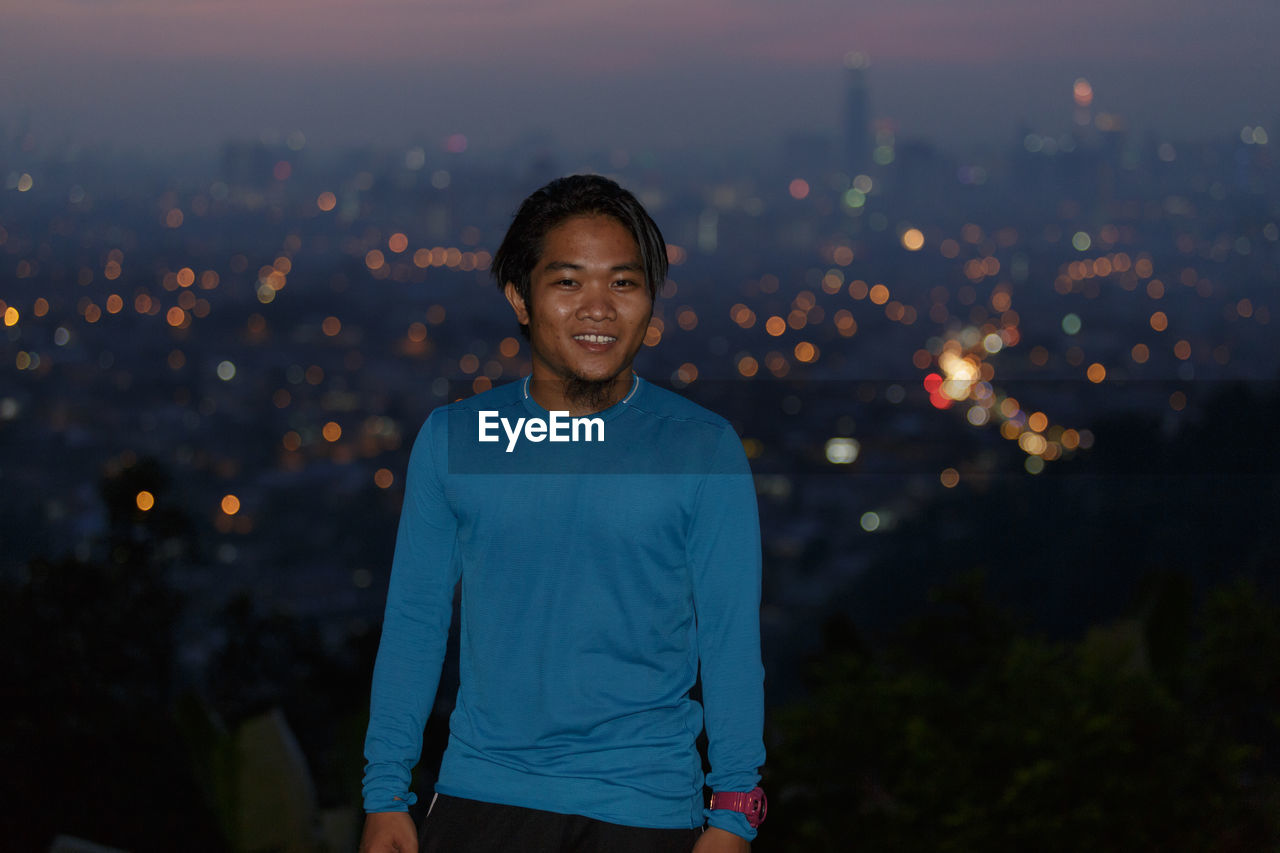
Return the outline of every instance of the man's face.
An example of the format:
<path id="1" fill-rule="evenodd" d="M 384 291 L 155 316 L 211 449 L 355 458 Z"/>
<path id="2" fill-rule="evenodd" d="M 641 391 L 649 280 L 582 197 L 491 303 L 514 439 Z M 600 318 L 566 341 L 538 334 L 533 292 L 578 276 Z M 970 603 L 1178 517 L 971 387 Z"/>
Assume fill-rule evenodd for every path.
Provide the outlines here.
<path id="1" fill-rule="evenodd" d="M 533 363 L 533 379 L 612 385 L 625 391 L 630 384 L 630 367 L 642 343 L 653 307 L 636 241 L 625 227 L 612 217 L 595 215 L 574 217 L 551 229 L 544 238 L 543 254 L 531 273 L 530 302 L 527 306 L 509 282 L 505 292 L 515 311 L 518 321 L 529 326 Z M 608 394 L 615 400 L 621 395 Z"/>

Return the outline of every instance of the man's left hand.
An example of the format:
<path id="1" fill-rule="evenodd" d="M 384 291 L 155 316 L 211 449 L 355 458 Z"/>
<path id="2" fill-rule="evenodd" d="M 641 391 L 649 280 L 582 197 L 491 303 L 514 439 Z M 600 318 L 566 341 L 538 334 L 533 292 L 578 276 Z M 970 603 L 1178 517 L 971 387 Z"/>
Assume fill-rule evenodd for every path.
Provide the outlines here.
<path id="1" fill-rule="evenodd" d="M 750 853 L 750 843 L 745 839 L 733 833 L 714 827 L 707 827 L 694 847 L 693 853 Z"/>

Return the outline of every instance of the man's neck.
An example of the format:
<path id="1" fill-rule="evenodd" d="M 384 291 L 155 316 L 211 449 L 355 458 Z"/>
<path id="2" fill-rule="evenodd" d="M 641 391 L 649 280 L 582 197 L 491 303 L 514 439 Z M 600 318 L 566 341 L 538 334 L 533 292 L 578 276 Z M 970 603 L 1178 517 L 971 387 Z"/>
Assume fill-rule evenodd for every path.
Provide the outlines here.
<path id="1" fill-rule="evenodd" d="M 549 378 L 539 378 L 536 370 L 529 380 L 528 391 L 538 404 L 549 411 L 568 411 L 571 417 L 580 417 L 590 415 L 611 407 L 624 398 L 628 394 L 636 380 L 633 372 L 629 369 L 603 384 L 587 383 L 559 377 Z"/>

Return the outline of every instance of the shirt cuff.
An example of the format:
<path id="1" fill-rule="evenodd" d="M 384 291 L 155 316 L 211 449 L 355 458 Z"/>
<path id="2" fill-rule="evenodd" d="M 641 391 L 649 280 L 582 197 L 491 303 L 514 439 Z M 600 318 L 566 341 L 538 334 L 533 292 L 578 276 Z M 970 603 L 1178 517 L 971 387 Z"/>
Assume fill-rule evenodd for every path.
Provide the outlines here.
<path id="1" fill-rule="evenodd" d="M 407 794 L 390 797 L 370 797 L 365 800 L 364 809 L 366 813 L 397 812 L 407 812 L 410 806 L 416 804 L 418 800 L 417 795 L 409 791 Z"/>
<path id="2" fill-rule="evenodd" d="M 749 841 L 754 840 L 757 834 L 757 830 L 751 827 L 744 814 L 727 809 L 704 809 L 704 815 L 708 825 L 733 833 Z"/>

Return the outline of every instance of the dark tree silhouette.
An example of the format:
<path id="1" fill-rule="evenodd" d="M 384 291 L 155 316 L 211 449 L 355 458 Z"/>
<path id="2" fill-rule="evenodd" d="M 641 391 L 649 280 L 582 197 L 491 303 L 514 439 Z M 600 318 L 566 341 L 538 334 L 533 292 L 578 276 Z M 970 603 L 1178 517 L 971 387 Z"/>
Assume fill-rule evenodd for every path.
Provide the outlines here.
<path id="1" fill-rule="evenodd" d="M 174 849 L 174 839 L 181 839 L 181 850 L 219 850 L 219 834 L 199 796 L 182 741 L 171 719 L 172 636 L 181 601 L 165 584 L 158 552 L 161 544 L 189 536 L 190 528 L 180 510 L 161 503 L 166 479 L 159 465 L 146 460 L 104 480 L 102 490 L 110 521 L 99 559 L 33 559 L 24 577 L 0 590 L 0 653 L 6 678 L 0 680 L 0 729 L 6 771 L 0 778 L 0 795 L 6 804 L 0 836 L 9 850 L 43 850 L 60 831 L 137 851 Z M 144 488 L 157 496 L 157 508 L 145 514 L 137 509 L 136 494 Z M 188 546 L 162 549 L 177 554 Z"/>

